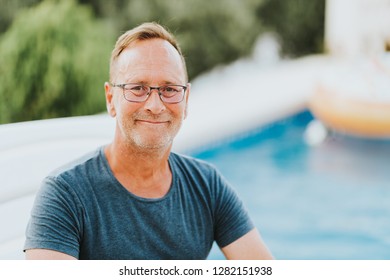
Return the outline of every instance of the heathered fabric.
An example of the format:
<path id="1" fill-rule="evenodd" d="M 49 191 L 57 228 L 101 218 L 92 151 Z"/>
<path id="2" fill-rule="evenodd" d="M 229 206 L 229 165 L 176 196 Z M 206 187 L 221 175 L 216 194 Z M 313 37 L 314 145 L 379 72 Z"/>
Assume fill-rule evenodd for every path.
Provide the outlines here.
<path id="1" fill-rule="evenodd" d="M 90 154 L 53 173 L 45 179 L 35 201 L 26 233 L 25 249 L 42 248 L 59 251 L 81 259 L 206 259 L 215 240 L 220 247 L 224 247 L 247 233 L 254 227 L 246 211 L 234 191 L 214 167 L 207 163 L 189 157 L 171 153 L 169 159 L 169 163 L 173 176 L 171 188 L 164 197 L 157 199 L 147 199 L 136 196 L 126 190 L 115 178 L 109 166 L 102 147 Z"/>

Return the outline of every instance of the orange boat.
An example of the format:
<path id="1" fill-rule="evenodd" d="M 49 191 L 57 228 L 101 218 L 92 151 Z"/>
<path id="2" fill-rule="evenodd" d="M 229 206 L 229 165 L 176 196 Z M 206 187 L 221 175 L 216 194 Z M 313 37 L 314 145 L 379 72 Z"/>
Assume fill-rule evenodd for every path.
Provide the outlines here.
<path id="1" fill-rule="evenodd" d="M 342 61 L 334 67 L 328 73 L 327 80 L 323 79 L 312 95 L 309 99 L 309 108 L 313 115 L 327 127 L 333 130 L 341 133 L 370 138 L 386 138 L 390 139 L 390 52 L 383 55 L 369 58 L 362 58 L 352 61 Z"/>
<path id="2" fill-rule="evenodd" d="M 345 94 L 337 90 L 319 86 L 309 100 L 309 108 L 315 117 L 319 119 L 323 124 L 329 128 L 341 133 L 372 138 L 390 138 L 390 101 L 383 101 L 358 98 L 353 98 L 351 94 Z"/>

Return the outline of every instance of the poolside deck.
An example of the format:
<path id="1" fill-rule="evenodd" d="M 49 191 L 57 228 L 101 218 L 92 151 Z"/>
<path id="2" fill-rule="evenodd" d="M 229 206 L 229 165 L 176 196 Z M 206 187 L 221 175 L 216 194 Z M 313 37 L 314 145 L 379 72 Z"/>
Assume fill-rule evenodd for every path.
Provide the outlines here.
<path id="1" fill-rule="evenodd" d="M 193 91 L 190 96 L 189 109 L 189 115 L 182 128 L 176 140 L 174 148 L 180 151 L 209 144 L 222 139 L 253 129 L 262 125 L 287 116 L 305 108 L 308 98 L 312 93 L 316 85 L 329 70 L 335 62 L 328 57 L 318 56 L 313 56 L 290 61 L 285 61 L 268 65 L 259 65 L 251 61 L 239 61 L 225 68 L 217 69 L 198 78 L 193 84 Z"/>
<path id="2" fill-rule="evenodd" d="M 174 144 L 174 150 L 180 152 L 203 146 L 252 129 L 293 113 L 305 107 L 307 99 L 316 83 L 332 64 L 327 57 L 314 56 L 291 61 L 277 62 L 271 65 L 261 65 L 249 60 L 242 60 L 204 75 L 193 81 L 189 107 L 189 115 Z M 0 125 L 0 177 L 3 183 L 0 189 L 0 223 L 2 230 L 0 234 L 0 259 L 19 259 L 24 258 L 22 251 L 25 228 L 35 194 L 43 177 L 53 169 L 101 145 L 108 143 L 112 137 L 115 123 L 107 114 L 102 115 L 57 119 L 4 125 Z"/>

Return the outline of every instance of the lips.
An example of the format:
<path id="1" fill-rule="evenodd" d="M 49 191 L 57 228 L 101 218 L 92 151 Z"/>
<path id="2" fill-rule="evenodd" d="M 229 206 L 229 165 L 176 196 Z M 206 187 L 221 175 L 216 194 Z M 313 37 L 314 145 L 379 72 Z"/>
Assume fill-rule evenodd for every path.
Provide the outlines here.
<path id="1" fill-rule="evenodd" d="M 173 117 L 168 114 L 164 114 L 158 115 L 146 114 L 138 113 L 133 116 L 133 119 L 136 124 L 137 123 L 144 124 L 157 125 L 166 124 L 171 122 L 172 118 Z"/>
<path id="2" fill-rule="evenodd" d="M 149 124 L 154 125 L 156 125 L 168 123 L 168 121 L 152 120 L 136 120 L 137 122 Z"/>

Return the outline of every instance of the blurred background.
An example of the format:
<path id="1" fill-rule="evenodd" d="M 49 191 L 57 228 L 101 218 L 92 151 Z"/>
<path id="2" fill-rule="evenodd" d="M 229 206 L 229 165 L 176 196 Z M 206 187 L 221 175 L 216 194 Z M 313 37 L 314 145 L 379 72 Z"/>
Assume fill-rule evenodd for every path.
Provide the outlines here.
<path id="1" fill-rule="evenodd" d="M 0 123 L 6 123 L 49 118 L 91 114 L 105 111 L 105 99 L 95 97 L 102 92 L 102 85 L 107 79 L 110 53 L 117 37 L 125 31 L 145 21 L 155 21 L 165 26 L 177 36 L 187 60 L 189 75 L 191 80 L 218 65 L 225 64 L 250 55 L 260 34 L 271 31 L 281 44 L 281 55 L 287 57 L 295 57 L 307 54 L 323 52 L 325 0 L 304 1 L 256 0 L 199 1 L 123 0 L 106 1 L 94 0 L 41 1 L 37 0 L 0 0 L 0 27 Z"/>
<path id="2" fill-rule="evenodd" d="M 227 0 L 221 1 L 181 0 L 65 0 L 0 0 L 0 178 L 3 182 L 0 191 L 0 259 L 23 259 L 24 232 L 35 195 L 43 177 L 57 167 L 111 140 L 116 122 L 106 114 L 103 83 L 108 79 L 110 53 L 118 36 L 127 30 L 145 21 L 155 21 L 165 26 L 176 35 L 186 58 L 192 88 L 188 117 L 174 144 L 174 150 L 206 160 L 216 165 L 232 184 L 243 200 L 268 246 L 277 259 L 390 259 L 390 207 L 388 203 L 390 194 L 390 0 Z M 211 260 L 223 258 L 215 246 L 210 255 Z"/>

